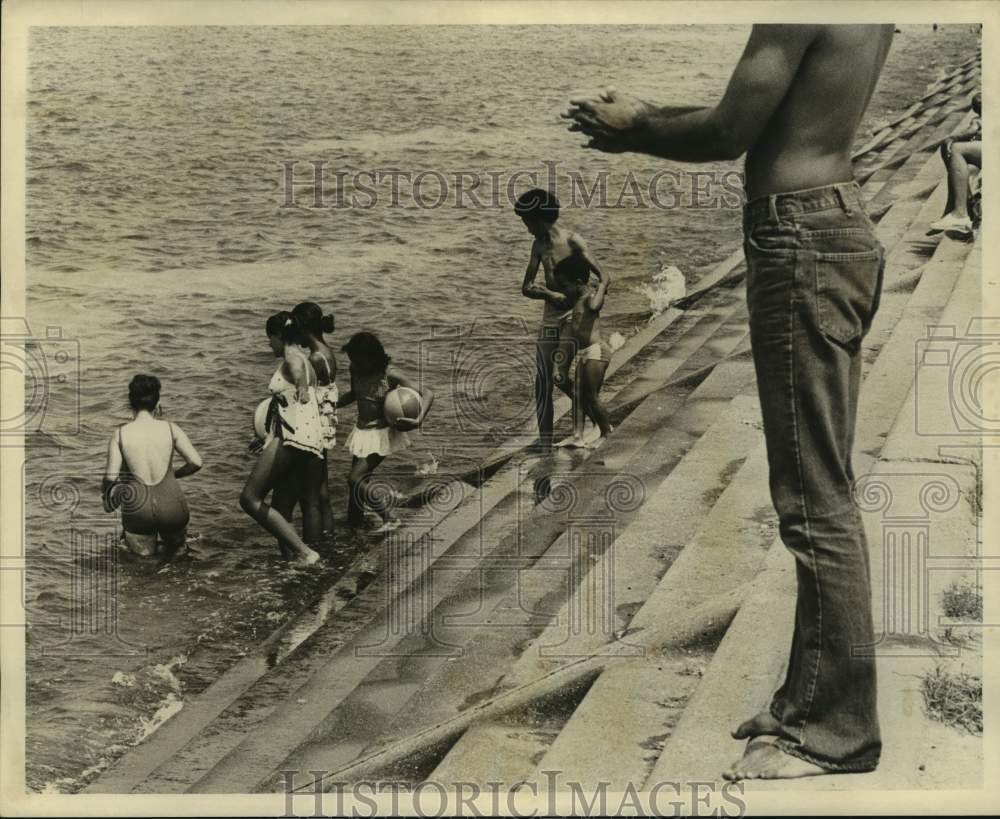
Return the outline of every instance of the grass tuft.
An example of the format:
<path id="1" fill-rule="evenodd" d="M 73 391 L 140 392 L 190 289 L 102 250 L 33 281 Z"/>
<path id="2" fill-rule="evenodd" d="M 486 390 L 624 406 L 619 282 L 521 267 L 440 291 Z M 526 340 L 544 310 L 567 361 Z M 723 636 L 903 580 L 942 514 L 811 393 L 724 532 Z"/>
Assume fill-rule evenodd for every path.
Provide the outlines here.
<path id="1" fill-rule="evenodd" d="M 939 665 L 932 671 L 922 677 L 922 691 L 927 712 L 930 717 L 952 727 L 964 729 L 972 734 L 982 735 L 982 678 L 964 672 L 952 673 L 945 670 Z"/>
<path id="2" fill-rule="evenodd" d="M 959 582 L 955 581 L 943 591 L 941 597 L 942 612 L 948 617 L 952 619 L 969 622 L 982 622 L 983 614 L 983 599 L 980 587 L 969 581 Z"/>

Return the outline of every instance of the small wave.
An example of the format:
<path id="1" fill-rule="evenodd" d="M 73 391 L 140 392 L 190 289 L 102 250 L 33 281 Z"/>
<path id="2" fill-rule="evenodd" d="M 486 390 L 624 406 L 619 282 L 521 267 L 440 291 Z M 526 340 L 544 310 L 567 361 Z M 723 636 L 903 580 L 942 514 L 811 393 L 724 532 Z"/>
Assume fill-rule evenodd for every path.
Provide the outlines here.
<path id="1" fill-rule="evenodd" d="M 676 301 L 686 295 L 686 283 L 683 273 L 674 265 L 662 265 L 660 269 L 652 278 L 651 282 L 642 284 L 637 288 L 640 293 L 647 297 L 652 316 L 657 316 L 666 310 Z"/>

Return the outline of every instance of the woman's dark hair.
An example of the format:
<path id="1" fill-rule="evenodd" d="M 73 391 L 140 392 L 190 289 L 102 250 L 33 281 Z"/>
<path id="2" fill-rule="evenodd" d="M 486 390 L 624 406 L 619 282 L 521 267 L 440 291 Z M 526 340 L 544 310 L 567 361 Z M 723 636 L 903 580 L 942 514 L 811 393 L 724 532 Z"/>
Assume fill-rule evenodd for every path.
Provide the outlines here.
<path id="1" fill-rule="evenodd" d="M 159 403 L 161 384 L 158 378 L 151 375 L 139 374 L 134 376 L 129 385 L 129 403 L 134 411 L 146 410 L 152 412 Z"/>
<path id="2" fill-rule="evenodd" d="M 299 321 L 300 325 L 313 335 L 321 338 L 324 333 L 333 333 L 335 328 L 334 316 L 331 314 L 323 315 L 322 310 L 318 304 L 311 302 L 303 302 L 293 308 L 292 313 Z"/>
<path id="3" fill-rule="evenodd" d="M 514 205 L 515 212 L 523 219 L 538 219 L 549 224 L 555 223 L 559 215 L 560 205 L 555 195 L 540 188 L 535 188 L 524 193 L 517 199 Z"/>
<path id="4" fill-rule="evenodd" d="M 301 333 L 300 322 L 292 313 L 285 311 L 281 311 L 269 317 L 266 323 L 266 332 L 268 336 L 277 336 L 287 343 L 297 343 L 300 339 Z"/>
<path id="5" fill-rule="evenodd" d="M 982 97 L 981 92 L 977 92 L 972 96 L 971 101 L 971 108 L 976 114 L 981 116 L 982 110 Z"/>
<path id="6" fill-rule="evenodd" d="M 363 376 L 370 375 L 384 371 L 390 362 L 390 358 L 386 353 L 382 344 L 375 334 L 367 332 L 360 332 L 353 335 L 350 339 L 342 348 L 347 354 L 351 362 L 354 373 Z"/>

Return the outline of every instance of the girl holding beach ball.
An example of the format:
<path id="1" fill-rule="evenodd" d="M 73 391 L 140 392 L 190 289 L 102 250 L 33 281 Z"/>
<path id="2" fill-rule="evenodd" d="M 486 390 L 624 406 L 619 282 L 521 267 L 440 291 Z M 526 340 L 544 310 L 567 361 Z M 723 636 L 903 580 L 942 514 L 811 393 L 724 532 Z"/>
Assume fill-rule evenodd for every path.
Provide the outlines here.
<path id="1" fill-rule="evenodd" d="M 426 387 L 418 389 L 410 378 L 389 365 L 390 359 L 377 336 L 368 332 L 358 332 L 342 347 L 350 362 L 350 390 L 339 398 L 338 407 L 357 402 L 357 421 L 345 444 L 353 458 L 349 476 L 348 522 L 352 527 L 363 525 L 366 508 L 378 514 L 383 521 L 377 532 L 391 531 L 400 525 L 400 521 L 391 514 L 390 501 L 385 492 L 372 491 L 371 474 L 388 455 L 405 450 L 410 444 L 408 431 L 418 428 L 423 422 L 434 398 L 432 390 Z"/>

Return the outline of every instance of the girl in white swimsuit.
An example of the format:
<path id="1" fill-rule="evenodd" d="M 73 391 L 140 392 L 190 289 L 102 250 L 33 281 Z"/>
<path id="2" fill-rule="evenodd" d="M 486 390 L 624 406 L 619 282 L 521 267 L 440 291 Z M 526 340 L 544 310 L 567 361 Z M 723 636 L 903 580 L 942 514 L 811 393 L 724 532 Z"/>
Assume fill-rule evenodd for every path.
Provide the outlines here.
<path id="1" fill-rule="evenodd" d="M 315 389 L 319 411 L 321 433 L 324 453 L 316 467 L 316 472 L 307 475 L 305 479 L 318 487 L 319 505 L 324 536 L 332 536 L 334 529 L 334 519 L 330 499 L 328 465 L 327 456 L 336 444 L 337 409 L 339 394 L 336 383 L 337 367 L 336 357 L 324 339 L 324 333 L 332 333 L 334 329 L 334 318 L 332 314 L 324 315 L 319 305 L 311 302 L 302 302 L 295 307 L 291 313 L 300 321 L 303 342 L 310 351 L 309 359 L 319 379 Z"/>
<path id="2" fill-rule="evenodd" d="M 400 372 L 388 366 L 390 360 L 378 338 L 371 333 L 361 332 L 354 335 L 343 348 L 350 360 L 351 388 L 340 400 L 340 406 L 358 402 L 357 421 L 345 444 L 353 457 L 349 477 L 348 519 L 351 526 L 359 526 L 363 521 L 366 506 L 383 518 L 383 524 L 378 531 L 388 531 L 399 526 L 401 522 L 392 517 L 389 499 L 394 493 L 372 487 L 370 479 L 373 471 L 388 455 L 405 449 L 411 444 L 407 432 L 421 425 L 434 399 L 433 391 L 426 387 L 418 390 L 416 384 Z M 421 411 L 418 419 L 401 419 L 391 428 L 384 416 L 384 403 L 388 392 L 399 385 L 416 390 L 421 396 Z"/>
<path id="3" fill-rule="evenodd" d="M 323 451 L 318 408 L 315 395 L 316 376 L 305 352 L 297 346 L 301 339 L 299 323 L 289 312 L 280 312 L 267 319 L 266 330 L 272 351 L 283 360 L 268 384 L 273 397 L 267 421 L 268 436 L 240 497 L 241 508 L 266 530 L 277 538 L 283 555 L 305 564 L 315 563 L 320 557 L 296 532 L 289 521 L 295 499 L 302 497 L 303 526 L 306 539 L 317 537 L 319 529 L 319 511 L 317 499 L 302 484 L 310 460 L 318 460 Z M 264 499 L 274 489 L 273 506 Z"/>

